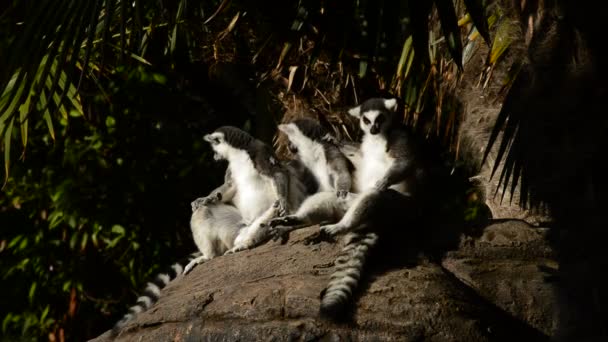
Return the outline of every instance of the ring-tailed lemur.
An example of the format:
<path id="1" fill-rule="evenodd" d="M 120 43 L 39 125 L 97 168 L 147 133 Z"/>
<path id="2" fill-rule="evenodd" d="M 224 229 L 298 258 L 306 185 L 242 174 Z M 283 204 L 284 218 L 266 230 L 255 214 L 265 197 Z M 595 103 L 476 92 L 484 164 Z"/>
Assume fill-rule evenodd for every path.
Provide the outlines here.
<path id="1" fill-rule="evenodd" d="M 335 138 L 322 126 L 317 122 L 312 119 L 306 118 L 297 119 L 290 123 L 278 125 L 278 128 L 287 135 L 289 141 L 288 148 L 310 171 L 314 175 L 319 187 L 318 191 L 336 191 L 337 196 L 344 198 L 351 189 L 351 167 L 349 161 L 340 150 Z"/>
<path id="2" fill-rule="evenodd" d="M 270 219 L 293 208 L 297 208 L 307 194 L 303 183 L 297 178 L 303 172 L 294 165 L 283 166 L 279 164 L 271 148 L 238 128 L 228 126 L 219 128 L 214 132 L 205 136 L 204 140 L 210 143 L 215 153 L 214 158 L 229 160 L 223 184 L 211 192 L 208 196 L 196 199 L 191 204 L 193 213 L 190 222 L 194 241 L 200 252 L 193 253 L 189 258 L 187 266 L 183 269 L 180 262 L 174 265 L 172 274 L 160 274 L 154 283 L 149 283 L 144 293 L 124 317 L 113 328 L 113 334 L 117 334 L 124 325 L 138 313 L 146 310 L 159 298 L 161 289 L 180 273 L 186 274 L 199 264 L 225 253 L 253 247 L 266 237 L 266 223 Z"/>
<path id="3" fill-rule="evenodd" d="M 272 220 L 271 233 L 275 239 L 300 227 L 323 221 L 331 221 L 325 217 L 327 211 L 332 210 L 332 216 L 337 220 L 343 215 L 353 197 L 350 193 L 352 184 L 351 177 L 352 165 L 342 152 L 335 139 L 328 130 L 312 119 L 302 118 L 289 123 L 279 125 L 279 130 L 286 134 L 288 141 L 288 148 L 309 171 L 313 175 L 318 188 L 318 192 L 309 197 L 303 202 L 301 207 L 307 213 L 311 212 L 312 216 L 319 212 L 320 217 L 308 217 L 299 210 L 295 214 Z M 327 210 L 318 210 L 311 211 L 310 207 L 317 204 L 327 206 Z"/>
<path id="4" fill-rule="evenodd" d="M 335 317 L 349 300 L 358 283 L 365 260 L 369 251 L 378 241 L 378 229 L 385 225 L 387 218 L 398 223 L 400 214 L 404 218 L 414 215 L 416 210 L 412 205 L 412 196 L 420 190 L 420 185 L 424 180 L 425 168 L 419 157 L 417 142 L 395 121 L 394 114 L 397 103 L 395 99 L 372 98 L 348 112 L 359 119 L 361 128 L 364 134 L 359 151 L 343 149 L 355 166 L 353 187 L 361 194 L 350 194 L 341 201 L 319 193 L 308 198 L 294 215 L 277 218 L 271 221 L 272 226 L 297 224 L 301 225 L 328 221 L 337 223 L 321 226 L 321 234 L 330 236 L 350 232 L 346 239 L 346 245 L 336 261 L 336 271 L 332 274 L 330 283 L 322 295 L 321 314 Z"/>
<path id="5" fill-rule="evenodd" d="M 238 128 L 228 126 L 219 128 L 214 132 L 205 136 L 205 140 L 210 143 L 215 153 L 215 160 L 224 159 L 228 161 L 228 166 L 225 184 L 216 189 L 211 195 L 204 198 L 195 200 L 193 205 L 211 203 L 218 201 L 234 205 L 240 214 L 243 225 L 234 241 L 234 245 L 225 252 L 230 253 L 253 247 L 262 241 L 266 236 L 266 224 L 269 219 L 298 207 L 307 195 L 305 186 L 296 175 L 294 169 L 281 164 L 275 156 L 271 147 Z M 205 257 L 201 255 L 200 262 L 204 261 Z M 192 260 L 192 266 L 199 260 Z M 192 225 L 193 232 L 198 228 Z"/>
<path id="6" fill-rule="evenodd" d="M 382 236 L 377 233 L 393 222 L 399 222 L 417 215 L 417 208 L 413 205 L 426 180 L 426 166 L 420 153 L 420 148 L 417 141 L 395 118 L 397 103 L 395 99 L 373 98 L 350 110 L 349 114 L 358 118 L 363 135 L 360 152 L 361 162 L 356 166 L 355 179 L 356 187 L 361 191 L 339 222 L 321 226 L 320 231 L 329 236 L 346 233 L 355 233 L 337 260 L 336 271 L 331 275 L 331 280 L 322 297 L 320 311 L 323 316 L 335 317 L 344 308 L 358 284 L 363 266 L 369 251 Z"/>

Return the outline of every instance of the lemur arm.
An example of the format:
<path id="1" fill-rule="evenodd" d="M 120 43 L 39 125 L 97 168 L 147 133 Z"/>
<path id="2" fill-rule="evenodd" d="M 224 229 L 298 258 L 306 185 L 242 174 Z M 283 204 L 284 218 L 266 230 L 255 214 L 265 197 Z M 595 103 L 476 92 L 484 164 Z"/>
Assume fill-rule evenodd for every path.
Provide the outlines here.
<path id="1" fill-rule="evenodd" d="M 334 184 L 336 191 L 338 197 L 345 198 L 347 194 L 351 189 L 352 184 L 352 180 L 351 173 L 349 167 L 349 162 L 339 148 L 335 147 L 331 149 L 330 148 L 328 156 L 330 159 L 330 165 L 334 174 L 336 175 L 335 184 Z"/>
<path id="2" fill-rule="evenodd" d="M 279 204 L 279 213 L 282 217 L 285 213 L 290 213 L 293 208 L 289 208 L 288 195 L 289 197 L 289 177 L 285 170 L 281 169 L 276 169 L 273 173 L 272 177 L 276 195 L 277 195 Z"/>
<path id="3" fill-rule="evenodd" d="M 201 206 L 208 205 L 213 203 L 220 202 L 225 203 L 231 201 L 234 196 L 236 192 L 236 187 L 232 179 L 229 167 L 226 171 L 224 179 L 224 183 L 212 191 L 207 196 L 198 198 L 192 202 L 191 201 L 192 210 L 195 211 Z"/>
<path id="4" fill-rule="evenodd" d="M 416 172 L 418 162 L 416 156 L 417 148 L 405 133 L 398 131 L 396 131 L 393 136 L 389 136 L 391 148 L 388 152 L 394 159 L 392 166 L 387 170 L 382 178 L 376 183 L 375 187 L 378 189 L 383 190 L 406 179 Z"/>
<path id="5" fill-rule="evenodd" d="M 380 190 L 384 190 L 395 184 L 396 184 L 404 180 L 411 174 L 415 171 L 414 163 L 408 160 L 405 159 L 401 160 L 396 160 L 391 167 L 387 170 L 385 174 L 375 185 L 376 188 Z"/>

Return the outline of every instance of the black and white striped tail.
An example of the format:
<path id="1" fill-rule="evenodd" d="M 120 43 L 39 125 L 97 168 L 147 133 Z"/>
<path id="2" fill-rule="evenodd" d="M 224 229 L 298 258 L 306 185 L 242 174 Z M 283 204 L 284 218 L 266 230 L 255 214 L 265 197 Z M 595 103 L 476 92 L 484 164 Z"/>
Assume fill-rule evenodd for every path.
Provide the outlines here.
<path id="1" fill-rule="evenodd" d="M 325 318 L 334 319 L 338 318 L 350 301 L 355 290 L 359 283 L 365 263 L 371 249 L 377 244 L 378 238 L 378 234 L 370 232 L 371 233 L 352 233 L 346 236 L 346 245 L 336 259 L 335 264 L 336 269 L 330 278 L 330 282 L 326 288 L 322 293 L 321 298 L 320 315 Z"/>
<path id="2" fill-rule="evenodd" d="M 158 274 L 153 281 L 147 283 L 146 287 L 141 296 L 137 300 L 136 304 L 130 308 L 123 318 L 116 323 L 112 329 L 112 335 L 117 335 L 126 324 L 138 314 L 148 309 L 159 299 L 161 290 L 165 287 L 174 279 L 179 275 L 183 273 L 184 265 L 188 263 L 191 260 L 201 255 L 201 252 L 194 252 L 187 257 L 173 264 L 167 272 Z"/>

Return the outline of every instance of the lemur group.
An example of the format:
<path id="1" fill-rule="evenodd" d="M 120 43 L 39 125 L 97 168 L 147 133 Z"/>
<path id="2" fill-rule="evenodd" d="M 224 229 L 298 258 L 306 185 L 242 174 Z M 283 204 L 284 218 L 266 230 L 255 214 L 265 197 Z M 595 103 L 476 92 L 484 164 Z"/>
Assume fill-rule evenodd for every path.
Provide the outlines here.
<path id="1" fill-rule="evenodd" d="M 209 194 L 192 202 L 191 228 L 194 241 L 198 248 L 184 268 L 178 263 L 173 265 L 171 274 L 160 274 L 147 287 L 137 302 L 115 326 L 113 332 L 118 333 L 132 317 L 150 307 L 160 297 L 160 290 L 179 274 L 187 275 L 197 265 L 216 257 L 253 248 L 272 239 L 286 238 L 291 231 L 304 227 L 319 224 L 318 238 L 330 241 L 342 236 L 344 246 L 334 262 L 334 271 L 327 286 L 321 293 L 320 317 L 331 318 L 343 314 L 362 278 L 362 272 L 370 253 L 382 239 L 388 239 L 396 224 L 416 215 L 415 203 L 422 195 L 428 182 L 427 167 L 421 154 L 420 143 L 402 123 L 397 111 L 397 100 L 393 98 L 370 98 L 347 112 L 358 120 L 362 136 L 360 143 L 339 140 L 315 119 L 303 118 L 280 124 L 278 128 L 288 139 L 288 148 L 294 158 L 286 161 L 279 160 L 270 146 L 238 128 L 230 126 L 221 127 L 203 137 L 214 151 L 214 159 L 227 161 L 224 183 Z"/>

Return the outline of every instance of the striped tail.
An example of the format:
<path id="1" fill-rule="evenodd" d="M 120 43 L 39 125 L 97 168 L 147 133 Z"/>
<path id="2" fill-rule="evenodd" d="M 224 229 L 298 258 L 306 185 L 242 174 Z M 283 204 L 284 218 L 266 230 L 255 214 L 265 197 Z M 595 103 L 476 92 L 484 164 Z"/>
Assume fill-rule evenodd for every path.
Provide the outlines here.
<path id="1" fill-rule="evenodd" d="M 158 274 L 153 281 L 147 283 L 147 285 L 141 296 L 137 300 L 136 304 L 129 309 L 127 314 L 124 315 L 122 319 L 117 322 L 112 329 L 112 336 L 116 336 L 128 322 L 138 314 L 148 309 L 159 299 L 161 291 L 166 286 L 174 279 L 183 272 L 184 264 L 185 264 L 202 254 L 199 252 L 194 252 L 187 257 L 173 264 L 167 272 Z"/>
<path id="2" fill-rule="evenodd" d="M 378 238 L 378 234 L 370 232 L 371 233 L 351 233 L 346 236 L 346 245 L 338 256 L 335 262 L 336 269 L 330 278 L 330 282 L 321 295 L 320 315 L 324 318 L 331 319 L 337 319 L 351 300 L 353 293 L 356 289 L 360 280 L 365 263 L 371 249 L 377 244 Z"/>

